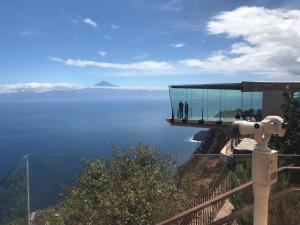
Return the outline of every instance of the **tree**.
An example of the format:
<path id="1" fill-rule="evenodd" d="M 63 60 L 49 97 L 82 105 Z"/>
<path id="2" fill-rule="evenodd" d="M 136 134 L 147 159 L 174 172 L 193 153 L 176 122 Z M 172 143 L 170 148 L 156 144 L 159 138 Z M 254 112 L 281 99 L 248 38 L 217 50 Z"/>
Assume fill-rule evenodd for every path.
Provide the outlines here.
<path id="1" fill-rule="evenodd" d="M 281 107 L 283 112 L 283 116 L 284 118 L 288 123 L 286 133 L 284 137 L 272 137 L 271 141 L 270 142 L 270 146 L 273 148 L 278 149 L 279 152 L 285 154 L 299 154 L 300 152 L 299 145 L 300 147 L 300 104 L 298 99 L 295 99 L 291 97 L 291 95 L 286 92 L 283 95 L 284 99 L 284 103 Z"/>
<path id="2" fill-rule="evenodd" d="M 68 189 L 68 198 L 58 206 L 48 211 L 43 220 L 49 224 L 113 224 L 117 224 L 144 225 L 153 224 L 185 208 L 188 201 L 188 196 L 182 188 L 177 187 L 175 180 L 173 176 L 174 172 L 175 158 L 169 155 L 163 155 L 157 150 L 144 145 L 139 145 L 134 148 L 128 148 L 123 151 L 114 151 L 114 156 L 109 159 L 102 159 L 92 162 L 85 162 L 84 167 L 84 171 L 77 179 L 77 185 Z"/>

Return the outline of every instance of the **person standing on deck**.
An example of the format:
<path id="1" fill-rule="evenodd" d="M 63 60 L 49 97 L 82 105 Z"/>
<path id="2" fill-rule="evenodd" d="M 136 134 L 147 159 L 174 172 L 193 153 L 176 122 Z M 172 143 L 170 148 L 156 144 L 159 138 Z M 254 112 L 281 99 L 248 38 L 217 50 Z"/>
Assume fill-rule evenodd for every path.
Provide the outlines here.
<path id="1" fill-rule="evenodd" d="M 179 103 L 179 118 L 182 119 L 183 117 L 183 109 L 184 105 L 181 100 Z"/>
<path id="2" fill-rule="evenodd" d="M 185 110 L 185 119 L 189 118 L 188 117 L 189 110 L 189 106 L 187 102 L 186 101 L 184 106 Z"/>

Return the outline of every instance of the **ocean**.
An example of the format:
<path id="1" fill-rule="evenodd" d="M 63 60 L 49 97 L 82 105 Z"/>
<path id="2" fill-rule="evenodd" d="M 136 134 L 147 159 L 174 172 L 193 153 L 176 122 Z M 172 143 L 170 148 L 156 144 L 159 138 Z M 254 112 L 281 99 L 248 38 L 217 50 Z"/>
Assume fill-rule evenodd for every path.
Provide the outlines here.
<path id="1" fill-rule="evenodd" d="M 120 149 L 142 143 L 156 148 L 160 148 L 162 152 L 176 154 L 180 163 L 186 160 L 200 144 L 191 141 L 191 137 L 200 129 L 169 126 L 165 118 L 170 117 L 171 113 L 168 91 L 124 90 L 87 89 L 81 90 L 61 91 L 42 93 L 22 93 L 0 94 L 0 179 L 17 166 L 24 154 L 32 154 L 47 158 L 50 155 L 84 155 L 97 154 L 103 156 L 111 154 L 111 144 L 115 145 Z"/>

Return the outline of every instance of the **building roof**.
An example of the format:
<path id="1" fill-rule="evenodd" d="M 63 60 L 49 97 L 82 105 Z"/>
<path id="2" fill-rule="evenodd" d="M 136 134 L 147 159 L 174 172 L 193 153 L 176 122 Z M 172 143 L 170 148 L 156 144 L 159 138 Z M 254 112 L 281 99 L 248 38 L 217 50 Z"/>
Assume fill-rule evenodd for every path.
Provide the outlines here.
<path id="1" fill-rule="evenodd" d="M 198 89 L 222 89 L 237 90 L 241 90 L 241 83 L 218 83 L 214 84 L 189 84 L 175 85 L 171 85 L 168 87 L 173 88 L 181 88 Z"/>
<path id="2" fill-rule="evenodd" d="M 179 88 L 198 89 L 214 89 L 235 90 L 239 90 L 247 92 L 248 91 L 264 91 L 281 90 L 296 91 L 300 91 L 300 82 L 260 82 L 244 81 L 240 83 L 229 83 L 201 84 L 192 84 L 172 85 L 168 86 L 171 88 Z"/>

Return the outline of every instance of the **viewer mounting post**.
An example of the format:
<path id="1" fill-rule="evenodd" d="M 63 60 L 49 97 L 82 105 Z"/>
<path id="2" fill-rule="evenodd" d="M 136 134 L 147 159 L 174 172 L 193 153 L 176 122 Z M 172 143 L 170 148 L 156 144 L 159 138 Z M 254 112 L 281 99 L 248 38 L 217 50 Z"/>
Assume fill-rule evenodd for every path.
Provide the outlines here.
<path id="1" fill-rule="evenodd" d="M 277 151 L 272 150 L 268 147 L 268 143 L 272 135 L 278 135 L 282 138 L 285 134 L 286 126 L 287 125 L 281 117 L 277 116 L 268 116 L 260 122 L 250 122 L 237 120 L 232 124 L 238 128 L 241 135 L 253 135 L 255 140 L 258 144 L 252 154 L 252 179 L 253 183 L 254 205 L 254 212 L 253 225 L 268 225 L 268 202 L 270 193 L 270 189 L 272 184 L 277 181 L 277 177 L 278 155 Z"/>

